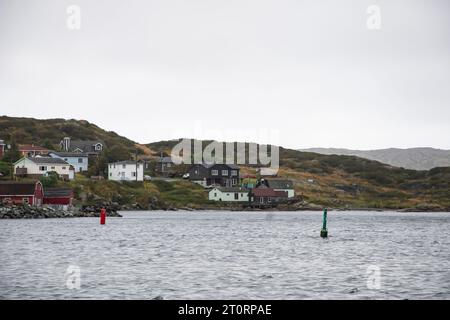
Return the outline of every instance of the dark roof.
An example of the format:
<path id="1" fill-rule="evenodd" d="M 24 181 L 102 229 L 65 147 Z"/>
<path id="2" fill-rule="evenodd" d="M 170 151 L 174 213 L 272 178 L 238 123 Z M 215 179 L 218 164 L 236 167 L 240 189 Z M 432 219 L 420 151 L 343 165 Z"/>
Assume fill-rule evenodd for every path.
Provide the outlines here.
<path id="1" fill-rule="evenodd" d="M 45 157 L 29 157 L 28 159 L 37 164 L 55 164 L 68 165 L 68 163 L 64 161 L 65 160 L 59 158 Z"/>
<path id="2" fill-rule="evenodd" d="M 211 190 L 217 189 L 221 191 L 222 192 L 231 192 L 229 193 L 238 192 L 249 192 L 250 190 L 246 188 L 234 187 L 217 187 Z"/>
<path id="3" fill-rule="evenodd" d="M 270 188 L 277 189 L 294 189 L 293 183 L 291 180 L 285 179 L 266 179 L 267 183 Z"/>
<path id="4" fill-rule="evenodd" d="M 53 151 L 49 153 L 52 154 L 54 154 L 60 157 L 78 157 L 88 157 L 88 155 L 84 153 L 72 152 L 59 152 Z"/>
<path id="5" fill-rule="evenodd" d="M 23 182 L 7 181 L 4 181 L 0 182 L 0 195 L 34 195 L 35 190 L 37 182 Z"/>
<path id="6" fill-rule="evenodd" d="M 106 146 L 105 145 L 102 141 L 96 140 L 76 140 L 70 142 L 70 146 L 69 149 L 71 150 L 80 149 L 84 152 L 95 152 L 95 150 L 93 148 L 93 146 L 100 143 L 102 146 Z"/>
<path id="7" fill-rule="evenodd" d="M 69 188 L 44 188 L 44 197 L 73 197 L 73 190 Z"/>
<path id="8" fill-rule="evenodd" d="M 288 196 L 287 192 L 283 191 L 276 191 L 271 188 L 256 188 L 252 190 L 253 195 L 257 197 L 288 197 Z"/>
<path id="9" fill-rule="evenodd" d="M 129 164 L 134 165 L 135 163 L 136 165 L 136 161 L 132 160 L 124 160 L 126 161 L 121 161 L 110 163 L 107 164 L 112 165 L 120 165 L 124 164 L 128 165 Z M 137 163 L 139 164 L 143 163 L 140 161 L 139 161 Z"/>
<path id="10" fill-rule="evenodd" d="M 210 168 L 216 165 L 223 165 L 227 166 L 231 169 L 239 169 L 241 168 L 237 165 L 233 164 L 221 164 L 217 163 L 209 164 L 204 163 L 202 164 L 195 164 L 201 166 L 202 166 L 206 168 Z"/>

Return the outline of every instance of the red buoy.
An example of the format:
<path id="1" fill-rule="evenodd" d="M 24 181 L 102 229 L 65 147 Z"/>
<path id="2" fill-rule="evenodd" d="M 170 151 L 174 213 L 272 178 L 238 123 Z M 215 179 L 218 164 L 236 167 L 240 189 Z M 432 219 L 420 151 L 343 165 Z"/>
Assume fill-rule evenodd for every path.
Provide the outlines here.
<path id="1" fill-rule="evenodd" d="M 102 208 L 100 214 L 100 224 L 103 225 L 105 224 L 106 220 L 106 209 L 104 208 Z"/>

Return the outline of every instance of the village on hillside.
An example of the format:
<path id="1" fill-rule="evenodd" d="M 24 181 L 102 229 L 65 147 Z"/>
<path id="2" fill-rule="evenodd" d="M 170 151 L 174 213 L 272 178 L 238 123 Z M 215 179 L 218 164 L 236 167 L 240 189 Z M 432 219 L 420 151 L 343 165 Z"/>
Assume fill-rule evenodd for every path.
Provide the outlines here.
<path id="1" fill-rule="evenodd" d="M 63 187 L 57 187 L 57 181 L 71 181 L 83 177 L 92 181 L 109 180 L 119 183 L 125 182 L 130 183 L 160 180 L 165 181 L 174 181 L 183 180 L 203 187 L 205 195 L 209 201 L 239 205 L 243 208 L 273 208 L 280 204 L 285 204 L 298 200 L 295 193 L 293 181 L 278 177 L 270 173 L 265 174 L 261 171 L 258 176 L 250 174 L 242 174 L 239 165 L 218 163 L 208 164 L 204 163 L 187 166 L 180 166 L 175 164 L 170 157 L 161 152 L 159 156 L 151 158 L 135 157 L 131 159 L 104 163 L 104 170 L 91 170 L 93 166 L 99 166 L 102 154 L 107 148 L 104 142 L 99 140 L 73 140 L 69 137 L 63 137 L 56 150 L 34 144 L 19 144 L 13 147 L 0 140 L 0 159 L 9 161 L 10 166 L 9 171 L 0 169 L 0 205 L 7 206 L 46 206 L 63 210 L 69 210 L 73 207 L 75 194 L 71 188 Z M 13 152 L 19 160 L 13 159 Z"/>

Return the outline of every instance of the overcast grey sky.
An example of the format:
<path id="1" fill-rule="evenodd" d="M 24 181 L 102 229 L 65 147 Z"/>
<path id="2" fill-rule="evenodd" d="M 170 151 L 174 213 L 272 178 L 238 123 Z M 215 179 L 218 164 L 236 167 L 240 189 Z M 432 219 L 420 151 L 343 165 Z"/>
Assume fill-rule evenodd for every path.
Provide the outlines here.
<path id="1" fill-rule="evenodd" d="M 428 146 L 450 150 L 450 0 L 375 0 L 307 1 L 189 0 L 181 1 L 167 0 L 127 1 L 71 0 L 0 0 L 0 114 L 14 116 L 85 119 L 142 143 L 178 137 L 211 138 L 242 141 L 273 142 L 292 148 L 319 147 L 343 147 L 357 149 Z M 72 30 L 67 27 L 67 6 L 74 4 L 81 8 L 81 30 Z M 381 30 L 369 30 L 366 24 L 369 5 L 377 5 L 381 11 Z"/>

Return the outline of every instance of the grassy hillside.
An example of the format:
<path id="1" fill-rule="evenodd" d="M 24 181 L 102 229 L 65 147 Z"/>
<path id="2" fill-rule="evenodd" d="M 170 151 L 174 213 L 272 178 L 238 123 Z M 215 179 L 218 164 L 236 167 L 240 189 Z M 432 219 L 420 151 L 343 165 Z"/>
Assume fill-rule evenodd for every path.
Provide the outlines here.
<path id="1" fill-rule="evenodd" d="M 25 118 L 0 116 L 0 138 L 10 143 L 13 141 L 19 144 L 29 144 L 33 143 L 39 145 L 50 145 L 56 150 L 61 139 L 66 136 L 70 137 L 74 140 L 100 140 L 104 142 L 108 148 L 120 148 L 129 152 L 134 152 L 136 143 L 111 131 L 106 131 L 87 121 L 83 120 L 48 119 L 44 120 L 29 118 Z"/>
<path id="2" fill-rule="evenodd" d="M 128 206 L 136 204 L 141 208 L 147 208 L 162 209 L 186 207 L 193 208 L 200 208 L 206 206 L 214 206 L 218 203 L 208 201 L 207 192 L 200 186 L 183 180 L 171 182 L 164 181 L 126 182 L 118 182 L 105 180 L 97 181 L 93 181 L 80 174 L 76 174 L 76 179 L 68 182 L 59 181 L 58 186 L 70 187 L 74 190 L 77 204 L 94 204 L 100 201 L 114 202 L 120 205 Z"/>

